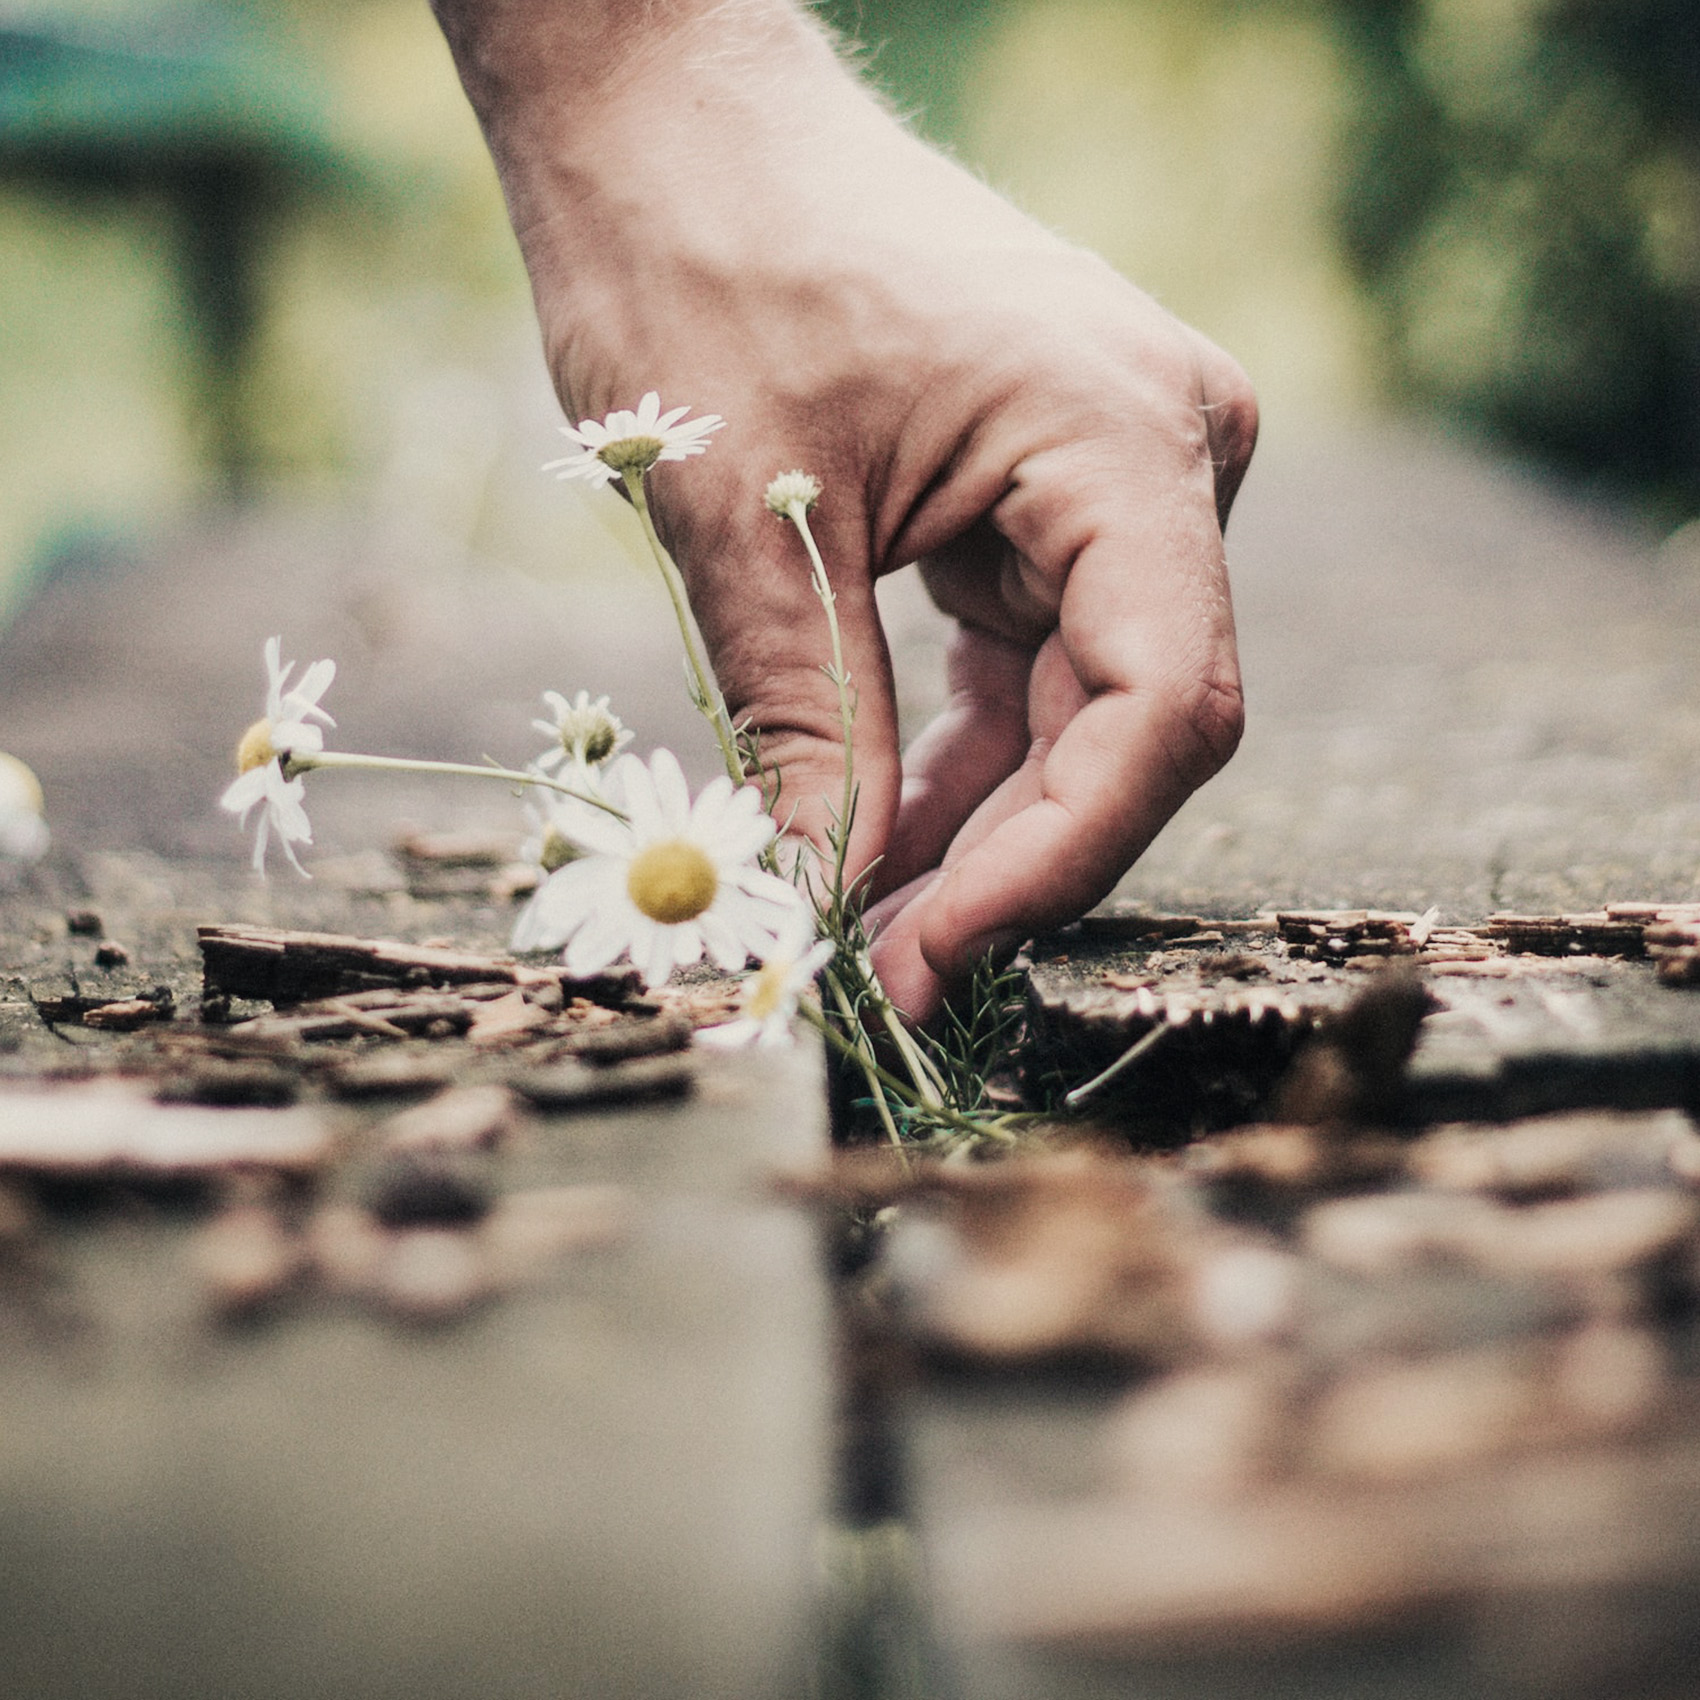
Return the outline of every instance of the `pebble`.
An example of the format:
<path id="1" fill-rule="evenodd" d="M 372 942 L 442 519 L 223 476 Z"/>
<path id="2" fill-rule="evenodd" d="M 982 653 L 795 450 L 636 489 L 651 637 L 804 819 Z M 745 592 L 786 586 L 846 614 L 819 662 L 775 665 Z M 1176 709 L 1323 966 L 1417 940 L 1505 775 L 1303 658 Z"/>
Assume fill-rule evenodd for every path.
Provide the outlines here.
<path id="1" fill-rule="evenodd" d="M 71 908 L 65 912 L 65 921 L 68 934 L 79 936 L 100 937 L 103 931 L 103 921 L 99 912 L 91 908 Z"/>
<path id="2" fill-rule="evenodd" d="M 380 1049 L 343 1061 L 326 1070 L 323 1084 L 332 1095 L 345 1100 L 393 1094 L 429 1092 L 449 1086 L 453 1078 L 453 1063 L 426 1048 L 413 1049 L 404 1045 Z"/>
<path id="3" fill-rule="evenodd" d="M 386 1250 L 389 1237 L 367 1212 L 349 1204 L 331 1204 L 318 1211 L 309 1224 L 306 1237 L 309 1254 L 323 1281 L 334 1290 L 357 1293 L 369 1288 Z"/>
<path id="4" fill-rule="evenodd" d="M 108 940 L 101 943 L 95 951 L 94 960 L 97 966 L 107 968 L 126 966 L 131 962 L 131 954 L 125 946 L 115 941 Z"/>
<path id="5" fill-rule="evenodd" d="M 1488 1201 L 1468 1196 L 1434 1193 L 1407 1192 L 1362 1195 L 1325 1201 L 1306 1212 L 1299 1230 L 1304 1250 L 1337 1268 L 1380 1276 L 1424 1261 L 1470 1249 L 1499 1214 Z"/>
<path id="6" fill-rule="evenodd" d="M 539 1108 L 552 1111 L 683 1097 L 692 1090 L 696 1074 L 688 1060 L 672 1056 L 656 1056 L 596 1068 L 579 1061 L 569 1061 L 526 1072 L 513 1078 L 513 1088 Z"/>
<path id="7" fill-rule="evenodd" d="M 1554 1393 L 1564 1412 L 1579 1429 L 1592 1435 L 1614 1435 L 1638 1429 L 1661 1408 L 1668 1384 L 1665 1348 L 1657 1336 L 1648 1329 L 1600 1321 L 1577 1330 L 1558 1347 L 1552 1373 Z"/>

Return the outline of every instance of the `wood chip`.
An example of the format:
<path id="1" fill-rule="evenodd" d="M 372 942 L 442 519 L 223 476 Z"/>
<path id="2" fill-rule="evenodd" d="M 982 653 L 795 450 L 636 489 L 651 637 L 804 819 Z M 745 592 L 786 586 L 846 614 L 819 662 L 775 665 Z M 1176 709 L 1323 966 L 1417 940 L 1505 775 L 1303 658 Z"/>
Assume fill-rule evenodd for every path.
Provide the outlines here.
<path id="1" fill-rule="evenodd" d="M 640 986 L 636 970 L 614 970 L 583 980 L 573 979 L 559 964 L 527 965 L 510 958 L 450 948 L 245 925 L 215 925 L 198 928 L 206 993 L 264 999 L 279 1006 L 382 987 L 404 988 L 439 987 L 478 982 L 526 986 L 555 983 L 568 993 L 602 1003 L 624 1003 Z"/>
<path id="2" fill-rule="evenodd" d="M 516 989 L 502 997 L 477 1004 L 467 1036 L 475 1046 L 492 1047 L 509 1043 L 516 1039 L 534 1035 L 538 1029 L 550 1025 L 552 1018 L 549 1010 L 529 1001 L 521 990 Z"/>

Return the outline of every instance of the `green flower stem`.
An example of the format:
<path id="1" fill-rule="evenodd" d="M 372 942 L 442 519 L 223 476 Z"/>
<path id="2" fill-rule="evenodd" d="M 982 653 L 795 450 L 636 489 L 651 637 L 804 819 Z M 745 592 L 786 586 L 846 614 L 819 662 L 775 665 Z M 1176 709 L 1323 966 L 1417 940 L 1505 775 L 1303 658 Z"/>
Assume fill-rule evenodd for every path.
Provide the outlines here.
<path id="1" fill-rule="evenodd" d="M 800 1011 L 838 1046 L 842 1054 L 854 1060 L 861 1069 L 868 1084 L 876 1110 L 891 1143 L 900 1146 L 902 1141 L 886 1100 L 883 1082 L 891 1079 L 875 1060 L 866 1032 L 855 1016 L 851 1003 L 838 976 L 829 969 L 823 976 L 849 1032 L 855 1035 L 854 1040 L 848 1039 L 806 1005 L 799 1005 Z M 893 1080 L 893 1085 L 902 1097 L 905 1090 Z"/>
<path id="2" fill-rule="evenodd" d="M 661 542 L 648 505 L 642 472 L 622 471 L 621 476 L 670 597 L 694 682 L 697 706 L 712 727 L 729 777 L 735 786 L 743 786 L 747 777 L 737 749 L 736 735 L 722 694 L 716 685 L 700 649 L 683 579 Z"/>
<path id="3" fill-rule="evenodd" d="M 842 1055 L 856 1062 L 870 1082 L 880 1084 L 924 1119 L 935 1122 L 973 1139 L 990 1138 L 1006 1143 L 1014 1143 L 1016 1136 L 1002 1120 L 981 1122 L 940 1105 L 930 1106 L 919 1104 L 909 1086 L 864 1054 L 856 1042 L 846 1037 L 820 1012 L 803 1003 L 798 1006 L 799 1012 Z M 893 1143 L 902 1144 L 887 1111 L 884 1117 Z M 835 986 L 834 991 L 842 998 L 842 991 Z"/>
<path id="4" fill-rule="evenodd" d="M 808 520 L 808 505 L 798 499 L 788 504 L 785 514 L 799 533 L 810 560 L 814 589 L 824 611 L 830 634 L 832 664 L 829 675 L 838 692 L 844 753 L 844 787 L 837 827 L 831 838 L 834 857 L 832 896 L 835 909 L 842 907 L 849 834 L 854 813 L 856 794 L 854 775 L 853 734 L 855 710 L 850 678 L 844 663 L 841 632 L 836 613 L 836 595 L 830 583 Z"/>
<path id="5" fill-rule="evenodd" d="M 625 823 L 628 818 L 625 813 L 607 801 L 538 772 L 513 770 L 490 765 L 466 764 L 335 751 L 285 752 L 281 759 L 285 779 L 317 769 L 344 769 L 445 774 L 501 780 L 523 786 L 539 786 L 579 800 Z"/>
<path id="6" fill-rule="evenodd" d="M 1063 1102 L 1066 1109 L 1075 1109 L 1152 1050 L 1172 1028 L 1166 1020 L 1158 1023 L 1101 1072 L 1065 1095 Z"/>

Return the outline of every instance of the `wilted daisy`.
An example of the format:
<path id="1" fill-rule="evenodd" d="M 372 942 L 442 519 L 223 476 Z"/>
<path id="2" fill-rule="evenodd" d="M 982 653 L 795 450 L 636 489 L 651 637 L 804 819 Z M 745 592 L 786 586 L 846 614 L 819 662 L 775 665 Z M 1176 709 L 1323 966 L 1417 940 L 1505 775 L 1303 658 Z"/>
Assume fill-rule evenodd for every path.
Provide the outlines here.
<path id="1" fill-rule="evenodd" d="M 49 833 L 44 817 L 44 799 L 40 784 L 32 770 L 20 760 L 0 751 L 0 859 L 35 861 L 45 853 L 49 844 Z"/>
<path id="2" fill-rule="evenodd" d="M 572 703 L 555 690 L 542 693 L 553 718 L 533 720 L 535 730 L 552 738 L 552 745 L 533 764 L 546 773 L 566 760 L 584 776 L 608 764 L 634 736 L 611 711 L 606 694 L 592 701 L 587 691 L 580 690 Z"/>
<path id="3" fill-rule="evenodd" d="M 627 820 L 586 809 L 571 829 L 583 854 L 552 873 L 516 922 L 512 943 L 517 950 L 564 948 L 564 964 L 573 975 L 594 975 L 626 953 L 652 987 L 707 954 L 728 972 L 742 968 L 750 955 L 766 958 L 777 947 L 777 932 L 802 901 L 794 887 L 754 865 L 777 830 L 754 787 L 735 788 L 725 776 L 712 780 L 692 803 L 681 768 L 672 753 L 658 749 L 646 765 L 634 756 L 621 757 L 608 779 Z"/>
<path id="4" fill-rule="evenodd" d="M 238 777 L 221 796 L 219 806 L 245 820 L 255 805 L 263 805 L 257 828 L 253 864 L 262 873 L 270 833 L 275 830 L 292 865 L 305 876 L 292 845 L 311 842 L 311 829 L 303 804 L 304 784 L 301 778 L 285 779 L 282 760 L 293 751 L 315 752 L 323 749 L 323 735 L 314 720 L 333 726 L 335 721 L 317 704 L 335 677 L 335 662 L 324 658 L 308 667 L 295 685 L 289 683 L 296 663 L 282 664 L 280 638 L 268 638 L 263 649 L 268 678 L 265 714 L 245 731 L 236 751 Z"/>
<path id="5" fill-rule="evenodd" d="M 577 427 L 561 426 L 562 434 L 577 446 L 575 452 L 542 467 L 563 479 L 584 478 L 594 486 L 602 486 L 627 473 L 641 475 L 660 461 L 678 461 L 706 452 L 708 436 L 725 424 L 719 415 L 706 415 L 686 422 L 687 405 L 661 413 L 658 392 L 646 392 L 636 410 L 615 410 L 600 422 L 586 418 Z"/>
<path id="6" fill-rule="evenodd" d="M 700 1030 L 696 1036 L 700 1043 L 726 1048 L 786 1046 L 792 1042 L 791 1024 L 801 997 L 811 988 L 818 973 L 831 961 L 836 949 L 830 940 L 816 938 L 814 922 L 807 910 L 800 907 L 785 921 L 772 953 L 743 986 L 740 1016 L 731 1022 Z"/>

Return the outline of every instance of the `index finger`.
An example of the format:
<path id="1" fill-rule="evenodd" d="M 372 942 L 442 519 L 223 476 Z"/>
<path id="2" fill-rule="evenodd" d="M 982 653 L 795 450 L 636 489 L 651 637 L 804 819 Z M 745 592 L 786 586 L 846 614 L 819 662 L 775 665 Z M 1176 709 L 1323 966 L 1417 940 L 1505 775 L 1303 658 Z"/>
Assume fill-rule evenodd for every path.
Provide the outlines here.
<path id="1" fill-rule="evenodd" d="M 966 823 L 945 863 L 945 873 L 917 901 L 904 927 L 928 969 L 953 979 L 999 942 L 1077 916 L 1103 897 L 1188 795 L 1226 761 L 1241 734 L 1242 700 L 1210 445 L 1201 418 L 1193 433 L 1148 431 L 1045 451 L 1025 462 L 993 515 L 999 528 L 1038 572 L 1063 586 L 1053 662 L 1067 667 L 1073 688 L 1042 689 L 1044 669 L 1037 669 L 1029 713 L 1033 753 Z"/>

